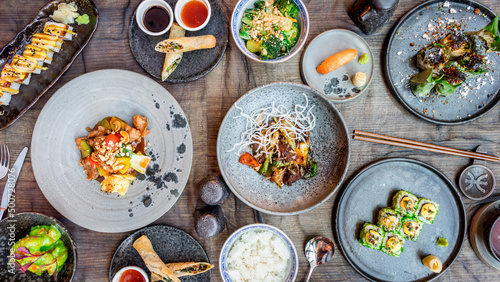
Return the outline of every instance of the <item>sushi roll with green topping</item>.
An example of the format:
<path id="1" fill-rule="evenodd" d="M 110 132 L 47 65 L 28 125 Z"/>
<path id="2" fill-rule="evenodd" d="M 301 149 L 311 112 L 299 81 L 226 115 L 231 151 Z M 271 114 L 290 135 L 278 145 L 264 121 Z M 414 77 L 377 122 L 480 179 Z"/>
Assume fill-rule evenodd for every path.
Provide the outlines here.
<path id="1" fill-rule="evenodd" d="M 407 191 L 402 190 L 397 192 L 395 196 L 393 198 L 392 206 L 394 210 L 400 213 L 402 214 L 400 215 L 411 217 L 415 215 L 417 211 L 418 198 L 409 192 Z"/>
<path id="2" fill-rule="evenodd" d="M 396 232 L 400 229 L 401 223 L 401 217 L 399 213 L 394 210 L 390 208 L 383 208 L 379 211 L 378 222 L 378 226 L 382 228 L 384 231 L 389 232 Z"/>
<path id="3" fill-rule="evenodd" d="M 417 205 L 417 215 L 419 219 L 426 223 L 432 224 L 439 211 L 439 204 L 433 201 L 427 199 L 421 198 L 420 198 Z"/>
<path id="4" fill-rule="evenodd" d="M 378 250 L 380 249 L 383 237 L 384 237 L 385 232 L 379 227 L 375 225 L 369 223 L 365 223 L 361 231 L 359 236 L 359 240 L 360 244 L 366 247 Z"/>
<path id="5" fill-rule="evenodd" d="M 418 241 L 417 240 L 423 227 L 423 223 L 421 220 L 416 217 L 404 217 L 402 220 L 401 233 L 406 239 L 414 241 Z"/>
<path id="6" fill-rule="evenodd" d="M 382 245 L 381 250 L 385 253 L 392 256 L 397 257 L 399 257 L 403 250 L 403 248 L 405 240 L 401 235 L 397 233 L 387 232 L 384 237 L 382 241 Z"/>

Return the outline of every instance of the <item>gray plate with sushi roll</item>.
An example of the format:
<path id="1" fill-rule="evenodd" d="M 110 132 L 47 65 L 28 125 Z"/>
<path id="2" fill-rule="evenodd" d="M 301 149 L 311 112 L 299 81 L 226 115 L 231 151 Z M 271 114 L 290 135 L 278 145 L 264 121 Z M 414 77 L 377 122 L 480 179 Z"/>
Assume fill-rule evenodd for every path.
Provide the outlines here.
<path id="1" fill-rule="evenodd" d="M 445 36 L 451 30 L 443 28 L 449 24 L 459 24 L 463 32 L 476 31 L 485 27 L 495 17 L 495 13 L 487 7 L 474 1 L 464 0 L 443 1 L 439 0 L 433 0 L 421 4 L 407 13 L 392 30 L 388 38 L 384 59 L 383 67 L 388 87 L 395 96 L 408 111 L 420 118 L 433 123 L 447 125 L 456 125 L 472 121 L 484 115 L 494 108 L 500 101 L 500 80 L 496 79 L 494 74 L 499 70 L 500 58 L 496 52 L 488 53 L 487 58 L 489 71 L 479 76 L 467 79 L 455 92 L 447 97 L 434 94 L 423 98 L 415 96 L 410 89 L 409 79 L 415 74 L 420 72 L 415 63 L 416 54 L 424 47 Z"/>
<path id="2" fill-rule="evenodd" d="M 376 281 L 425 281 L 435 279 L 441 274 L 454 262 L 462 247 L 466 232 L 466 216 L 463 203 L 457 189 L 445 175 L 435 168 L 425 163 L 416 160 L 399 158 L 381 160 L 369 165 L 358 172 L 345 187 L 336 203 L 335 230 L 337 242 L 342 252 L 350 264 L 361 274 L 368 279 Z M 393 208 L 393 197 L 403 190 L 419 198 L 425 198 L 438 204 L 437 214 L 434 219 L 424 223 L 419 235 L 415 241 L 406 239 L 403 245 L 403 249 L 399 257 L 390 255 L 380 250 L 366 247 L 360 243 L 358 239 L 365 223 L 378 224 L 379 211 L 387 206 Z M 439 258 L 443 264 L 443 269 L 441 273 L 434 273 L 423 265 L 422 259 L 428 255 L 433 255 Z M 436 244 L 439 237 L 447 239 L 449 245 L 445 248 Z M 418 209 L 413 217 L 420 218 Z"/>

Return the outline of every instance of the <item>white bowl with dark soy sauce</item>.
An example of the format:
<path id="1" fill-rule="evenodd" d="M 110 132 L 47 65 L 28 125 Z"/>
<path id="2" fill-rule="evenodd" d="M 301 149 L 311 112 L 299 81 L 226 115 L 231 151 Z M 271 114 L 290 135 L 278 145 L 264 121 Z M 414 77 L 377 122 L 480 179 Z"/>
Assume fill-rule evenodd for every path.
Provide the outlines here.
<path id="1" fill-rule="evenodd" d="M 162 0 L 145 0 L 139 4 L 136 11 L 136 20 L 139 27 L 143 32 L 149 35 L 154 36 L 159 36 L 165 34 L 171 27 L 173 22 L 174 16 L 172 9 L 168 3 Z"/>

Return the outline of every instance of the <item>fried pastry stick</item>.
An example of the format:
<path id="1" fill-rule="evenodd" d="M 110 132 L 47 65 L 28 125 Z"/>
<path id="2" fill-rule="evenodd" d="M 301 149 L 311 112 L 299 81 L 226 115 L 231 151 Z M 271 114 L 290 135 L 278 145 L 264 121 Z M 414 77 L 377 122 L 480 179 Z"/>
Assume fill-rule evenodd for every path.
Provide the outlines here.
<path id="1" fill-rule="evenodd" d="M 158 276 L 163 277 L 160 279 L 166 278 L 165 281 L 180 282 L 180 279 L 173 274 L 172 270 L 167 267 L 160 258 L 153 248 L 151 242 L 147 236 L 143 235 L 134 242 L 133 246 L 141 256 L 147 267 L 150 271 Z M 158 281 L 153 279 L 153 274 L 152 276 L 152 281 Z"/>
<path id="2" fill-rule="evenodd" d="M 159 52 L 167 53 L 171 53 L 186 52 L 203 49 L 207 49 L 214 48 L 216 44 L 216 38 L 212 35 L 204 35 L 206 36 L 189 37 L 185 37 L 170 39 L 170 38 L 160 42 L 156 45 L 155 50 Z"/>
<path id="3" fill-rule="evenodd" d="M 165 81 L 168 77 L 176 68 L 180 62 L 182 58 L 183 54 L 183 52 L 179 52 L 175 53 L 166 53 L 163 67 L 162 72 L 162 81 Z M 170 39 L 177 38 L 181 38 L 185 36 L 185 30 L 176 23 L 173 23 L 171 28 L 169 37 Z"/>

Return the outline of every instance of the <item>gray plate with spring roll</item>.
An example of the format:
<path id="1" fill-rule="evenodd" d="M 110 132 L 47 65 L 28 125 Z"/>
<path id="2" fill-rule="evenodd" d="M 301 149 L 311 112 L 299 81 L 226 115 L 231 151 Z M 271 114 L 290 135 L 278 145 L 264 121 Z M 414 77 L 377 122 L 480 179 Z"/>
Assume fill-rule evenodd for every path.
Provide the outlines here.
<path id="1" fill-rule="evenodd" d="M 426 281 L 436 278 L 441 275 L 432 272 L 422 264 L 422 258 L 428 255 L 434 255 L 442 261 L 443 267 L 441 274 L 453 263 L 461 250 L 466 235 L 466 217 L 463 203 L 457 189 L 447 177 L 434 167 L 420 161 L 402 158 L 380 160 L 367 166 L 355 174 L 337 199 L 334 225 L 337 242 L 342 252 L 350 264 L 361 274 L 368 279 L 376 281 Z M 358 241 L 359 234 L 365 222 L 377 224 L 378 213 L 380 209 L 391 206 L 393 196 L 400 190 L 405 190 L 420 198 L 429 199 L 439 204 L 439 211 L 432 225 L 425 222 L 417 241 L 405 240 L 404 249 L 400 257 L 393 257 L 379 250 L 375 250 L 361 245 Z M 440 247 L 436 243 L 439 236 L 448 239 L 449 247 Z"/>
<path id="2" fill-rule="evenodd" d="M 433 123 L 447 125 L 455 125 L 472 121 L 491 111 L 500 101 L 500 80 L 493 75 L 500 70 L 500 56 L 496 53 L 489 53 L 487 56 L 489 71 L 485 74 L 469 79 L 452 94 L 447 97 L 434 95 L 424 98 L 419 98 L 412 94 L 409 85 L 409 79 L 415 74 L 420 72 L 415 63 L 415 58 L 418 51 L 433 41 L 445 36 L 448 31 L 440 27 L 452 23 L 462 24 L 461 28 L 463 32 L 480 30 L 490 23 L 495 16 L 494 12 L 487 7 L 474 1 L 462 0 L 445 1 L 433 0 L 424 3 L 416 7 L 404 15 L 392 30 L 388 37 L 383 67 L 387 84 L 390 90 L 408 111 L 420 118 Z M 443 4 L 449 2 L 449 7 Z"/>
<path id="3" fill-rule="evenodd" d="M 209 22 L 203 29 L 196 31 L 186 31 L 185 36 L 188 37 L 207 35 L 212 34 L 216 39 L 216 47 L 209 49 L 197 50 L 184 53 L 182 59 L 177 67 L 165 81 L 173 83 L 183 83 L 193 81 L 203 77 L 212 71 L 218 64 L 224 55 L 228 41 L 228 29 L 226 17 L 224 10 L 217 0 L 209 0 L 211 7 L 211 17 Z M 129 41 L 132 52 L 136 60 L 143 69 L 152 76 L 161 80 L 161 76 L 165 55 L 164 53 L 155 51 L 155 46 L 160 42 L 168 38 L 170 33 L 168 32 L 160 36 L 151 36 L 146 34 L 137 26 L 135 12 L 131 19 L 129 31 Z M 167 0 L 173 10 L 177 1 L 175 0 Z"/>
<path id="4" fill-rule="evenodd" d="M 145 264 L 138 252 L 134 249 L 133 245 L 134 241 L 143 235 L 148 237 L 155 251 L 164 263 L 185 262 L 209 262 L 209 258 L 200 243 L 187 233 L 179 229 L 173 227 L 162 225 L 146 227 L 137 231 L 126 238 L 117 249 L 114 254 L 110 264 L 109 275 L 109 281 L 111 281 L 116 273 L 122 268 L 128 266 L 137 266 L 141 268 L 150 276 L 151 274 Z M 184 282 L 207 282 L 211 281 L 211 270 L 200 274 L 192 276 L 184 276 L 180 279 Z"/>

